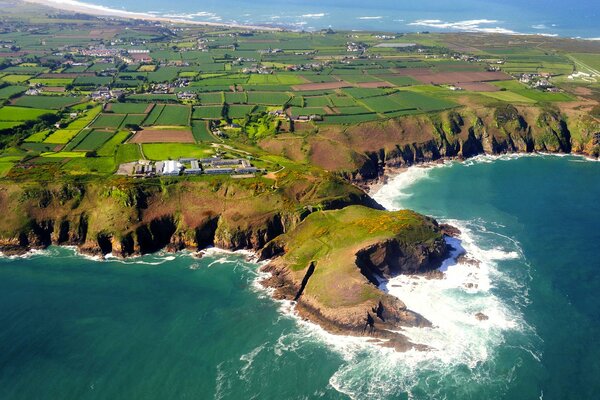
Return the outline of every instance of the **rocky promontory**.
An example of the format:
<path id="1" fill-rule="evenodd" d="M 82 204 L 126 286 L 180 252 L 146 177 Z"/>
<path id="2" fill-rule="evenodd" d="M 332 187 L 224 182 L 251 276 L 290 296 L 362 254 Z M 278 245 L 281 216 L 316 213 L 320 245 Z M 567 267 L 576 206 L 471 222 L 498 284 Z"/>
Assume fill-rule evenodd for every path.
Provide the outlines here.
<path id="1" fill-rule="evenodd" d="M 331 333 L 370 337 L 382 344 L 404 351 L 414 346 L 400 332 L 403 327 L 430 326 L 430 322 L 416 312 L 409 310 L 403 302 L 379 289 L 379 282 L 402 273 L 415 274 L 436 270 L 449 252 L 442 229 L 435 220 L 407 210 L 392 212 L 376 210 L 360 206 L 351 206 L 340 210 L 325 211 L 313 213 L 294 229 L 270 242 L 262 252 L 263 256 L 273 258 L 263 269 L 272 274 L 263 284 L 274 289 L 276 298 L 295 301 L 295 309 L 301 317 L 318 324 Z"/>

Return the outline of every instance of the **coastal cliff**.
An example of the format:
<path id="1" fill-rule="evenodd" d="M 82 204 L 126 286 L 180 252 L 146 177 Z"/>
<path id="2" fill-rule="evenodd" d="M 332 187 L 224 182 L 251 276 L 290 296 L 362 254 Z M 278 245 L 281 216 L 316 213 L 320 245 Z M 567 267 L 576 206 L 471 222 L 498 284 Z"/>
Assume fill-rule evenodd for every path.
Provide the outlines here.
<path id="1" fill-rule="evenodd" d="M 295 301 L 295 309 L 300 317 L 316 323 L 332 333 L 369 337 L 381 344 L 405 351 L 414 346 L 399 331 L 404 327 L 416 327 L 431 326 L 430 322 L 422 316 L 408 309 L 402 301 L 378 289 L 379 282 L 402 273 L 413 274 L 431 271 L 439 267 L 449 250 L 444 238 L 443 229 L 432 219 L 408 210 L 393 212 L 375 210 L 360 206 L 350 206 L 340 210 L 316 212 L 312 214 L 292 231 L 278 237 L 266 246 L 262 255 L 273 259 L 262 269 L 272 275 L 262 283 L 274 289 L 276 298 Z"/>
<path id="2" fill-rule="evenodd" d="M 362 191 L 334 176 L 324 175 L 310 187 L 296 185 L 296 180 L 283 175 L 276 181 L 259 178 L 251 180 L 174 181 L 170 183 L 157 180 L 135 181 L 120 179 L 104 182 L 38 184 L 6 182 L 0 185 L 0 251 L 5 254 L 19 254 L 31 249 L 42 248 L 52 245 L 74 245 L 83 253 L 98 256 L 110 254 L 121 257 L 151 253 L 165 248 L 171 251 L 186 249 L 197 250 L 213 245 L 225 249 L 260 249 L 269 241 L 292 228 L 314 210 L 340 208 L 353 204 L 363 204 L 370 207 L 380 207 Z"/>
<path id="3" fill-rule="evenodd" d="M 575 153 L 597 158 L 600 154 L 600 121 L 589 111 L 589 105 L 566 104 L 559 108 L 544 106 L 533 106 L 504 104 L 495 106 L 471 105 L 444 112 L 409 116 L 374 122 L 369 122 L 347 126 L 327 126 L 302 137 L 263 140 L 260 145 L 263 149 L 316 165 L 333 172 L 356 184 L 366 187 L 383 176 L 385 168 L 397 168 L 449 158 L 467 158 L 482 154 L 527 153 L 538 152 L 561 153 Z"/>

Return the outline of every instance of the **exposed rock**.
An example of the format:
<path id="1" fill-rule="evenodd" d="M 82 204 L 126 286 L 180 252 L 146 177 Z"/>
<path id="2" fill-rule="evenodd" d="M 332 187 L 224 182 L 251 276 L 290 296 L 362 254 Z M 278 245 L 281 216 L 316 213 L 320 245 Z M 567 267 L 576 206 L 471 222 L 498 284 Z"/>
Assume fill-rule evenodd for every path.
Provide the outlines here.
<path id="1" fill-rule="evenodd" d="M 481 312 L 479 312 L 475 314 L 475 318 L 480 321 L 484 321 L 489 319 L 489 317 L 485 314 Z"/>

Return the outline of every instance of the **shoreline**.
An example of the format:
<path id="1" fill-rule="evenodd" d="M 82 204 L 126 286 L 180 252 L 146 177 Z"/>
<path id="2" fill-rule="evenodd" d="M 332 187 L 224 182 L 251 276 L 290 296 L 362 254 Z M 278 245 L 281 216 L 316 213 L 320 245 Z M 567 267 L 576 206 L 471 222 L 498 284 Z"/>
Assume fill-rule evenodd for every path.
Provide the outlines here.
<path id="1" fill-rule="evenodd" d="M 525 157 L 551 156 L 554 157 L 566 157 L 570 156 L 583 159 L 582 161 L 589 162 L 600 162 L 600 158 L 595 158 L 589 154 L 574 152 L 569 153 L 553 152 L 537 152 L 511 152 L 495 154 L 483 153 L 467 158 L 459 157 L 443 157 L 436 160 L 428 160 L 407 165 L 397 166 L 384 166 L 382 174 L 375 179 L 366 180 L 362 182 L 356 182 L 355 184 L 364 190 L 368 196 L 375 200 L 374 197 L 379 191 L 393 179 L 405 173 L 411 168 L 419 168 L 428 169 L 454 162 L 463 163 L 479 159 L 485 157 L 489 157 L 495 160 L 500 160 L 504 157 L 512 158 Z"/>
<path id="2" fill-rule="evenodd" d="M 75 0 L 68 0 L 64 1 L 56 0 L 18 0 L 24 3 L 45 6 L 53 9 L 85 14 L 100 17 L 107 17 L 138 20 L 150 22 L 156 22 L 185 25 L 190 25 L 229 28 L 255 30 L 273 31 L 280 32 L 286 29 L 266 26 L 237 24 L 220 22 L 198 21 L 176 18 L 163 17 L 143 12 L 134 12 L 123 10 L 119 10 L 103 6 L 88 4 Z"/>
<path id="3" fill-rule="evenodd" d="M 191 19 L 155 15 L 150 12 L 138 12 L 115 9 L 110 7 L 88 3 L 76 0 L 17 0 L 24 3 L 42 5 L 53 9 L 85 14 L 100 17 L 108 17 L 175 24 L 203 26 L 268 31 L 277 31 L 279 32 L 300 30 L 292 27 L 262 25 L 221 22 L 199 21 Z M 449 28 L 434 32 L 436 33 L 449 34 L 476 34 L 510 36 L 531 36 L 554 37 L 563 39 L 589 41 L 600 41 L 600 37 L 563 36 L 552 33 L 526 32 L 521 32 L 509 30 L 502 31 L 494 30 L 471 30 L 467 29 L 463 30 L 457 30 Z M 405 33 L 418 33 L 419 31 L 411 31 L 409 30 Z M 385 29 L 380 32 L 392 32 L 392 30 Z M 340 29 L 343 31 L 355 31 L 351 29 Z M 356 31 L 363 31 L 361 28 Z"/>

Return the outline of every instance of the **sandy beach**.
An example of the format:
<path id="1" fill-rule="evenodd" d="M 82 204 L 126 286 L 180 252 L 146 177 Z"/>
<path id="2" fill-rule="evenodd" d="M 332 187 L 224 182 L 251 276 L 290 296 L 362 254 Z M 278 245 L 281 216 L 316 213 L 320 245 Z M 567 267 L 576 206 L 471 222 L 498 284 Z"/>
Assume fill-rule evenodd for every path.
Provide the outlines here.
<path id="1" fill-rule="evenodd" d="M 183 19 L 162 17 L 148 13 L 142 13 L 119 10 L 97 5 L 84 3 L 74 0 L 21 0 L 26 3 L 37 4 L 44 6 L 62 10 L 92 15 L 96 16 L 121 18 L 160 22 L 165 23 L 210 26 L 232 28 L 240 28 L 254 30 L 281 31 L 281 28 L 253 25 L 231 24 L 218 22 L 198 21 Z"/>

